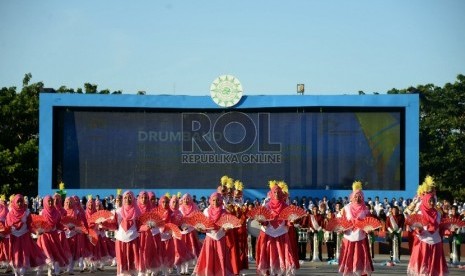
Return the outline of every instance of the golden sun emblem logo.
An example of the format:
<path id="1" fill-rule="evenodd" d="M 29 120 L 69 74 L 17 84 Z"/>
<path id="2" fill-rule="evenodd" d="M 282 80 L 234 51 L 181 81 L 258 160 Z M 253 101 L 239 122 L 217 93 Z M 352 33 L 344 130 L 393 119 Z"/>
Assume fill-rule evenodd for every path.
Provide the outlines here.
<path id="1" fill-rule="evenodd" d="M 231 107 L 237 104 L 241 100 L 242 96 L 243 89 L 241 84 L 237 78 L 231 75 L 222 75 L 214 80 L 210 87 L 211 96 L 214 102 L 220 106 L 225 107 Z"/>

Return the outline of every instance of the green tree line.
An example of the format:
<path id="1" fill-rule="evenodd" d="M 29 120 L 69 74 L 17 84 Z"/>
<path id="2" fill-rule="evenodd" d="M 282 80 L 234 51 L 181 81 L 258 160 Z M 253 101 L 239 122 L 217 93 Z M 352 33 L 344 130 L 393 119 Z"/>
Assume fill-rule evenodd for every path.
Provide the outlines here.
<path id="1" fill-rule="evenodd" d="M 432 84 L 420 85 L 403 89 L 392 89 L 386 94 L 400 94 L 415 93 L 420 95 L 420 181 L 427 175 L 433 175 L 443 198 L 457 197 L 461 200 L 465 199 L 465 171 L 463 167 L 465 156 L 465 76 L 460 74 L 454 83 L 447 83 L 442 88 Z M 48 91 L 42 82 L 31 83 L 32 75 L 28 72 L 23 79 L 23 86 L 19 92 L 16 87 L 3 87 L 0 92 L 0 193 L 7 194 L 20 193 L 35 196 L 38 190 L 38 156 L 39 122 L 39 93 Z M 56 93 L 107 94 L 122 94 L 121 90 L 111 92 L 107 89 L 99 91 L 97 85 L 89 83 L 84 83 L 84 88 L 75 89 L 64 86 L 54 89 Z M 138 91 L 137 94 L 144 95 L 146 91 Z M 359 96 L 363 98 L 364 92 L 359 91 Z"/>

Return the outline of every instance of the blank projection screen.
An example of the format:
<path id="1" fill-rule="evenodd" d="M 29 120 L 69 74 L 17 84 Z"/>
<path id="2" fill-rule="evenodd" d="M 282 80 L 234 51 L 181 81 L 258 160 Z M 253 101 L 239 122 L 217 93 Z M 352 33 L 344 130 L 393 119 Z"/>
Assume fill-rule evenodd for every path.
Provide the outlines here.
<path id="1" fill-rule="evenodd" d="M 52 183 L 66 182 L 67 188 L 75 189 L 124 187 L 142 189 L 166 188 L 179 189 L 187 187 L 202 189 L 214 186 L 223 175 L 231 175 L 247 184 L 247 188 L 260 188 L 271 179 L 285 179 L 291 188 L 304 189 L 349 189 L 354 179 L 364 181 L 366 190 L 405 190 L 405 133 L 405 108 L 365 108 L 361 107 L 307 108 L 272 108 L 224 110 L 132 108 L 54 107 Z"/>

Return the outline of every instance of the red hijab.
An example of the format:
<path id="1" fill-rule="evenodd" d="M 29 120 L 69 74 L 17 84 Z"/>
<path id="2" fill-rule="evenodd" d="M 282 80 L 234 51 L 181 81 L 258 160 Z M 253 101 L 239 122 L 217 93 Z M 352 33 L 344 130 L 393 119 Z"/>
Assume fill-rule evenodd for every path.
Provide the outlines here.
<path id="1" fill-rule="evenodd" d="M 74 200 L 72 197 L 67 197 L 65 200 L 64 209 L 66 212 L 66 216 L 68 216 L 72 217 L 76 219 L 78 218 L 77 215 L 78 215 L 77 210 L 74 205 L 75 205 Z"/>
<path id="2" fill-rule="evenodd" d="M 146 213 L 146 212 L 151 210 L 152 208 L 151 206 L 149 197 L 147 192 L 143 191 L 142 190 L 139 194 L 137 201 L 137 204 L 139 209 L 141 213 L 142 214 Z M 144 203 L 142 203 L 142 197 L 145 195 L 147 197 L 147 201 L 144 205 Z"/>
<path id="3" fill-rule="evenodd" d="M 6 223 L 9 226 L 13 226 L 17 229 L 21 228 L 23 223 L 22 220 L 23 216 L 26 214 L 27 208 L 26 204 L 24 203 L 24 199 L 22 195 L 18 194 L 16 194 L 10 204 L 11 208 L 7 214 Z M 22 207 L 19 207 L 18 204 L 19 201 L 22 201 L 23 203 Z"/>
<path id="4" fill-rule="evenodd" d="M 224 212 L 223 205 L 223 198 L 221 194 L 217 192 L 215 192 L 211 194 L 209 198 L 209 202 L 210 204 L 208 208 L 208 215 L 210 220 L 214 222 L 216 222 L 221 216 L 225 211 Z M 219 203 L 219 206 L 217 207 L 214 206 L 213 201 L 215 198 L 218 199 Z"/>
<path id="5" fill-rule="evenodd" d="M 126 191 L 123 195 L 123 205 L 121 208 L 121 214 L 122 218 L 121 225 L 125 232 L 126 231 L 133 226 L 140 215 L 140 211 L 135 200 L 136 200 L 134 194 L 130 191 Z M 127 205 L 124 201 L 125 196 L 131 198 L 131 203 Z"/>
<path id="6" fill-rule="evenodd" d="M 438 212 L 434 207 L 430 208 L 429 205 L 428 201 L 432 198 L 434 198 L 435 194 L 433 193 L 427 193 L 422 197 L 421 201 L 421 205 L 420 208 L 422 216 L 422 220 L 424 224 L 429 224 L 435 227 L 439 226 L 437 220 Z"/>
<path id="7" fill-rule="evenodd" d="M 182 203 L 180 206 L 180 210 L 183 214 L 184 216 L 188 216 L 194 212 L 199 211 L 198 206 L 193 202 L 193 198 L 192 197 L 188 192 L 181 197 L 181 201 Z"/>
<path id="8" fill-rule="evenodd" d="M 43 207 L 44 207 L 41 213 L 41 214 L 47 221 L 52 227 L 54 227 L 59 223 L 61 216 L 60 212 L 56 209 L 54 205 L 53 206 L 53 200 L 51 196 L 48 195 L 43 198 Z M 50 205 L 49 201 L 51 201 L 52 202 Z"/>
<path id="9" fill-rule="evenodd" d="M 276 185 L 271 188 L 270 193 L 270 200 L 268 203 L 268 207 L 272 212 L 274 217 L 277 217 L 279 214 L 287 205 L 285 201 L 285 195 L 281 188 L 277 185 Z"/>
<path id="10" fill-rule="evenodd" d="M 349 208 L 350 206 L 350 211 L 352 219 L 352 220 L 363 219 L 368 211 L 368 209 L 366 206 L 364 199 L 364 195 L 362 190 L 358 189 L 358 190 L 353 191 L 350 196 L 350 200 L 351 202 Z M 361 203 L 359 203 L 355 201 L 355 197 L 356 195 L 360 195 L 361 199 Z"/>
<path id="11" fill-rule="evenodd" d="M 163 202 L 166 200 L 170 201 L 168 197 L 165 195 L 159 198 L 158 207 L 159 208 L 161 215 L 162 213 L 162 218 L 164 219 L 165 223 L 171 222 L 172 210 L 170 209 L 169 202 L 166 207 L 164 206 Z"/>
<path id="12" fill-rule="evenodd" d="M 93 214 L 96 212 L 96 205 L 94 200 L 89 198 L 86 204 L 85 215 L 88 222 L 92 215 Z"/>
<path id="13" fill-rule="evenodd" d="M 54 194 L 53 196 L 54 204 L 55 208 L 59 211 L 62 216 L 65 216 L 66 214 L 66 210 L 63 208 L 62 199 L 61 195 L 57 194 Z"/>

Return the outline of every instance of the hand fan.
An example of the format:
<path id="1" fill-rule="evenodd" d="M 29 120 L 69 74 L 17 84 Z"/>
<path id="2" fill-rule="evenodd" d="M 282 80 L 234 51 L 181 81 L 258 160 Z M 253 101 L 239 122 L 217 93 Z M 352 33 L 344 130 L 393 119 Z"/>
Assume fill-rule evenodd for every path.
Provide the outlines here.
<path id="1" fill-rule="evenodd" d="M 181 239 L 182 235 L 181 231 L 178 226 L 172 223 L 166 223 L 164 226 L 165 230 L 167 230 L 171 231 L 172 236 L 177 239 Z"/>
<path id="2" fill-rule="evenodd" d="M 204 231 L 208 229 L 212 229 L 215 227 L 214 223 L 207 218 L 204 214 L 200 212 L 197 212 L 186 218 L 185 221 L 188 224 L 199 230 Z"/>
<path id="3" fill-rule="evenodd" d="M 419 214 L 414 214 L 409 216 L 408 216 L 405 223 L 408 225 L 409 225 L 414 228 L 423 228 L 424 224 L 423 226 L 422 216 Z"/>
<path id="4" fill-rule="evenodd" d="M 247 217 L 248 217 L 254 220 L 256 220 L 260 222 L 272 220 L 273 218 L 273 216 L 270 210 L 267 208 L 263 206 L 255 206 L 257 207 L 253 207 L 249 212 L 248 210 Z"/>
<path id="5" fill-rule="evenodd" d="M 93 223 L 97 224 L 102 223 L 108 220 L 112 220 L 114 217 L 113 213 L 107 210 L 99 210 L 91 215 L 89 222 L 89 223 Z"/>
<path id="6" fill-rule="evenodd" d="M 283 209 L 279 214 L 279 219 L 294 221 L 306 215 L 306 211 L 302 208 L 298 207 L 294 205 L 290 205 Z"/>
<path id="7" fill-rule="evenodd" d="M 224 229 L 230 229 L 234 228 L 239 227 L 241 226 L 241 222 L 240 219 L 239 219 L 233 215 L 229 214 L 224 214 L 214 223 L 218 226 Z"/>
<path id="8" fill-rule="evenodd" d="M 32 221 L 31 224 L 31 232 L 38 233 L 36 234 L 40 234 L 51 231 L 52 230 L 52 226 L 47 222 L 45 218 L 39 215 L 33 214 L 31 216 Z"/>
<path id="9" fill-rule="evenodd" d="M 451 230 L 454 230 L 463 227 L 465 227 L 465 221 L 461 220 L 458 218 L 443 218 L 440 224 L 443 228 Z"/>
<path id="10" fill-rule="evenodd" d="M 381 222 L 377 219 L 373 217 L 367 217 L 363 220 L 358 220 L 355 224 L 354 226 L 357 228 L 361 229 L 366 232 L 370 232 L 382 227 L 382 226 Z"/>
<path id="11" fill-rule="evenodd" d="M 165 223 L 161 216 L 160 216 L 158 212 L 154 211 L 150 211 L 143 214 L 139 217 L 139 220 L 141 224 L 146 225 L 152 228 L 159 227 L 163 226 Z"/>
<path id="12" fill-rule="evenodd" d="M 353 228 L 353 224 L 349 221 L 345 219 L 341 218 L 331 218 L 327 223 L 325 228 L 327 231 L 338 232 L 342 232 L 347 230 Z"/>

